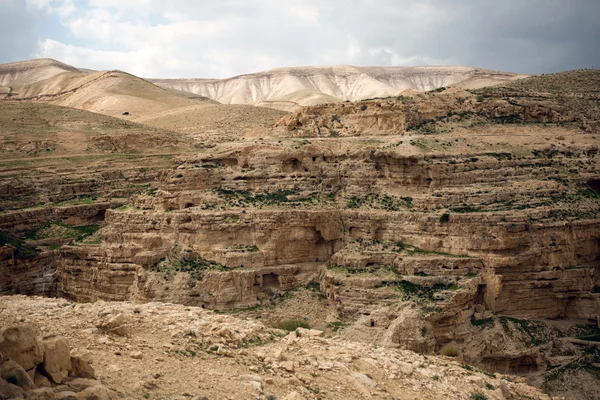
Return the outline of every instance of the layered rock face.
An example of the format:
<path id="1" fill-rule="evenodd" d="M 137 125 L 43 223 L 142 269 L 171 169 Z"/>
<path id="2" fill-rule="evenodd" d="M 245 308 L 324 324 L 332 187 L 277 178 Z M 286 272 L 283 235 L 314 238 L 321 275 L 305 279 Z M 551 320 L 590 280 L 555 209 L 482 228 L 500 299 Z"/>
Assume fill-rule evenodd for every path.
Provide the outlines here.
<path id="1" fill-rule="evenodd" d="M 102 209 L 102 228 L 85 240 L 65 241 L 52 258 L 57 295 L 79 301 L 112 300 L 165 301 L 221 310 L 255 307 L 301 287 L 317 287 L 341 323 L 351 324 L 342 332 L 347 338 L 427 353 L 446 352 L 494 371 L 523 373 L 544 370 L 552 357 L 568 357 L 558 346 L 529 334 L 522 319 L 559 319 L 597 325 L 600 301 L 600 171 L 594 94 L 581 87 L 572 95 L 554 93 L 535 78 L 532 83 L 470 92 L 453 88 L 422 95 L 306 108 L 283 118 L 275 129 L 256 140 L 212 144 L 156 170 L 148 187 L 134 193 L 123 207 Z M 2 275 L 23 283 L 27 268 L 15 269 L 12 256 L 20 247 L 3 250 Z M 16 232 L 31 229 L 25 221 L 6 217 Z M 88 207 L 78 223 L 101 216 Z M 536 96 L 528 87 L 543 88 L 545 96 Z M 16 292 L 18 285 L 13 284 L 3 290 Z"/>
<path id="2" fill-rule="evenodd" d="M 531 160 L 511 161 L 504 165 L 488 153 L 480 153 L 477 161 L 457 161 L 455 157 L 408 157 L 392 151 L 332 149 L 329 144 L 313 144 L 298 149 L 272 148 L 265 152 L 243 146 L 211 158 L 188 159 L 162 181 L 162 191 L 138 198 L 134 204 L 140 208 L 121 211 L 107 210 L 101 257 L 90 250 L 91 258 L 107 260 L 106 269 L 114 262 L 150 269 L 179 245 L 189 249 L 188 258 L 198 257 L 239 269 L 228 274 L 245 275 L 245 270 L 305 263 L 332 263 L 354 268 L 374 264 L 390 265 L 401 274 L 462 275 L 478 272 L 484 279 L 481 290 L 482 301 L 489 309 L 516 316 L 549 318 L 578 317 L 595 320 L 595 288 L 598 282 L 598 220 L 586 218 L 557 219 L 554 215 L 566 206 L 547 189 L 529 192 L 537 183 L 531 174 Z M 407 259 L 396 253 L 372 253 L 366 260 L 344 257 L 339 251 L 357 240 L 400 242 L 413 245 L 436 257 Z M 509 212 L 511 205 L 527 210 L 531 201 L 554 201 L 553 207 L 537 208 L 528 213 Z M 464 201 L 497 210 L 465 212 Z M 255 203 L 271 201 L 255 187 L 279 194 L 273 205 Z M 468 183 L 489 190 L 464 191 L 459 198 L 456 189 Z M 504 200 L 503 186 L 513 188 L 512 201 Z M 539 299 L 535 304 L 510 299 L 533 296 Z M 511 173 L 511 182 L 506 182 L 505 173 Z M 453 213 L 443 213 L 443 209 L 458 210 Z M 384 193 L 399 193 L 413 196 L 400 196 Z M 451 255 L 470 256 L 462 260 Z M 517 192 L 520 185 L 529 191 Z M 588 200 L 581 196 L 582 208 Z M 217 305 L 205 298 L 206 305 Z"/>

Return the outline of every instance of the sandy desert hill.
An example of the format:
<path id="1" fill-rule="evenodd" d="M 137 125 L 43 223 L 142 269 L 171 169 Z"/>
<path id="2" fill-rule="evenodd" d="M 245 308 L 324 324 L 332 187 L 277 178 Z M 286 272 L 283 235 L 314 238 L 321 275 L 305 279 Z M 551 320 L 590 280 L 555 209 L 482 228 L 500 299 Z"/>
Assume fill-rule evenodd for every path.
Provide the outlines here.
<path id="1" fill-rule="evenodd" d="M 0 64 L 0 85 L 7 87 L 14 84 L 25 85 L 49 78 L 61 73 L 68 72 L 82 72 L 74 67 L 52 59 L 36 59 L 5 64 Z"/>
<path id="2" fill-rule="evenodd" d="M 199 130 L 216 133 L 243 133 L 256 122 L 260 126 L 271 125 L 284 114 L 279 111 L 249 106 L 237 106 L 224 105 L 206 97 L 172 88 L 162 88 L 136 76 L 118 70 L 102 71 L 81 70 L 53 60 L 41 59 L 0 65 L 0 82 L 4 85 L 0 90 L 0 99 L 39 102 L 84 110 L 143 123 L 157 127 L 167 127 L 172 130 L 185 130 L 188 134 Z"/>
<path id="3" fill-rule="evenodd" d="M 457 85 L 464 88 L 476 88 L 498 84 L 525 76 L 521 75 L 467 67 L 447 66 L 401 67 L 374 67 L 332 66 L 330 67 L 307 67 L 281 68 L 224 79 L 151 79 L 150 81 L 162 87 L 173 88 L 199 94 L 226 104 L 248 104 L 261 105 L 290 110 L 299 105 L 312 105 L 350 100 L 353 101 L 376 97 L 384 97 L 396 95 L 408 90 L 427 91 L 443 87 Z"/>

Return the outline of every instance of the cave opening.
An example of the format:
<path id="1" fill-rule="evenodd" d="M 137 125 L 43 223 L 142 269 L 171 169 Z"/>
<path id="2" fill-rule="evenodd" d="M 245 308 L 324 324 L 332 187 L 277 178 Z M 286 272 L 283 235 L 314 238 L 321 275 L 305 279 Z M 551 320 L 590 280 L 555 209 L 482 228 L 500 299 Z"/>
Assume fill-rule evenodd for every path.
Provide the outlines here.
<path id="1" fill-rule="evenodd" d="M 586 182 L 590 189 L 591 189 L 598 195 L 600 195 L 600 179 L 592 179 Z"/>
<path id="2" fill-rule="evenodd" d="M 280 284 L 278 275 L 274 273 L 270 273 L 262 276 L 262 288 L 265 289 L 276 290 L 280 289 Z"/>

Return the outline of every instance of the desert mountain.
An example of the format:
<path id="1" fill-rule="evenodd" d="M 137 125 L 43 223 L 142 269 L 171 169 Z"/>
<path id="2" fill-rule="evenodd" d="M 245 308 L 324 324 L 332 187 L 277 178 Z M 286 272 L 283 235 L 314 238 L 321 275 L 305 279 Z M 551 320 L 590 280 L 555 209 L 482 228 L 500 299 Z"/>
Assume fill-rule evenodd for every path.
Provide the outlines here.
<path id="1" fill-rule="evenodd" d="M 85 110 L 144 123 L 148 125 L 160 127 L 168 126 L 174 130 L 185 130 L 189 133 L 200 128 L 204 131 L 213 132 L 223 126 L 227 132 L 243 133 L 248 125 L 253 125 L 255 115 L 262 126 L 264 118 L 270 124 L 283 115 L 281 112 L 250 106 L 237 106 L 223 105 L 205 97 L 175 89 L 159 87 L 146 80 L 118 70 L 104 71 L 81 70 L 53 60 L 41 59 L 0 65 L 0 81 L 3 85 L 4 90 L 0 89 L 0 98 L 24 101 L 40 102 Z M 241 127 L 237 122 L 243 123 Z M 176 119 L 171 117 L 177 115 Z"/>
<path id="2" fill-rule="evenodd" d="M 375 67 L 332 66 L 328 67 L 310 67 L 282 68 L 224 79 L 151 79 L 150 81 L 162 87 L 176 89 L 198 94 L 226 104 L 250 104 L 290 110 L 299 105 L 312 105 L 350 100 L 355 101 L 369 98 L 394 96 L 406 91 L 428 91 L 442 87 L 457 86 L 470 89 L 494 85 L 524 77 L 523 75 L 466 67 L 443 66 L 407 67 Z"/>
<path id="3" fill-rule="evenodd" d="M 74 67 L 52 59 L 38 59 L 4 64 L 0 64 L 0 86 L 9 87 L 15 85 L 27 85 L 42 80 L 46 79 L 65 72 L 82 72 Z"/>

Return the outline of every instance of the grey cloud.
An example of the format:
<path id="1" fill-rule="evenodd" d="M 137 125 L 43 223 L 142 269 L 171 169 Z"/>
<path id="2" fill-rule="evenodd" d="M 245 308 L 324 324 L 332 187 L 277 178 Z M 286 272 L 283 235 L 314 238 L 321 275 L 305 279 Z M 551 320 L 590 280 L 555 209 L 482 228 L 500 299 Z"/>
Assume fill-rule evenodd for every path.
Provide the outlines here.
<path id="1" fill-rule="evenodd" d="M 0 0 L 0 62 L 3 63 L 21 60 L 30 58 L 35 51 L 37 45 L 38 37 L 37 27 L 41 17 L 39 13 L 28 7 L 25 1 L 17 0 Z"/>
<path id="2" fill-rule="evenodd" d="M 451 1 L 441 0 L 298 0 L 291 2 L 276 0 L 228 0 L 212 1 L 172 0 L 168 2 L 153 0 L 144 12 L 134 16 L 136 8 L 129 8 L 123 13 L 130 18 L 144 20 L 150 12 L 164 17 L 166 22 L 176 24 L 178 19 L 201 21 L 229 21 L 228 29 L 209 40 L 199 41 L 184 38 L 176 43 L 157 45 L 156 54 L 189 61 L 189 67 L 172 68 L 160 61 L 151 69 L 156 77 L 215 77 L 252 72 L 258 69 L 302 65 L 350 64 L 361 65 L 411 65 L 435 63 L 473 66 L 514 72 L 539 73 L 600 66 L 600 52 L 596 43 L 600 41 L 600 24 L 596 21 L 600 11 L 600 1 L 594 0 L 455 0 Z M 4 22 L 6 15 L 11 15 L 12 26 L 22 35 L 12 35 L 0 45 L 1 57 L 13 59 L 26 58 L 36 41 L 35 16 L 26 13 L 19 1 L 8 1 L 8 13 L 2 12 L 0 24 L 3 33 L 6 28 Z M 87 38 L 89 49 L 122 51 L 122 45 Z M 316 9 L 319 17 L 314 23 L 306 19 L 297 8 Z M 147 46 L 154 46 L 149 37 Z M 89 64 L 80 66 L 95 68 Z"/>

